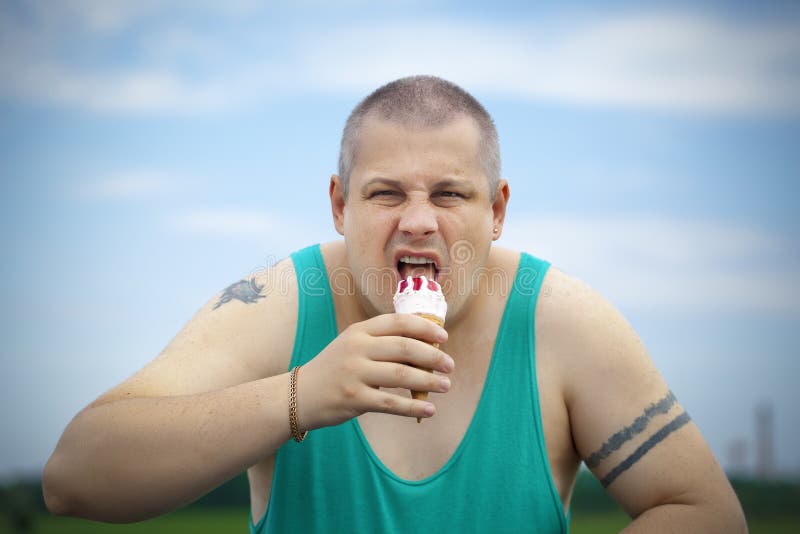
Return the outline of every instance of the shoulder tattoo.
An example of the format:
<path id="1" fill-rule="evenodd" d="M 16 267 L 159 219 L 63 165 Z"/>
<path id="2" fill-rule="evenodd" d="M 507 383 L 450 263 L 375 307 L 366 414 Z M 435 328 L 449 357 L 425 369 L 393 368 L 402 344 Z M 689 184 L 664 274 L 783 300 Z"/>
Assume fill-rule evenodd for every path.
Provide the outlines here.
<path id="1" fill-rule="evenodd" d="M 264 298 L 262 291 L 265 285 L 259 285 L 252 276 L 250 279 L 243 279 L 228 286 L 223 292 L 219 299 L 215 304 L 213 308 L 215 310 L 221 306 L 235 299 L 247 304 L 256 303 L 259 299 Z"/>

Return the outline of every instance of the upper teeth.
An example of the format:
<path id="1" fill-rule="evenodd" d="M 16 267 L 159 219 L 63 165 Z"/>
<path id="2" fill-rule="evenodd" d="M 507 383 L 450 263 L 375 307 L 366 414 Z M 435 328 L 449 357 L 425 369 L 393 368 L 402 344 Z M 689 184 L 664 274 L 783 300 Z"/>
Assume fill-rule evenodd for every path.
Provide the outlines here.
<path id="1" fill-rule="evenodd" d="M 400 258 L 400 262 L 414 264 L 420 264 L 435 263 L 430 258 L 413 256 L 404 256 Z"/>

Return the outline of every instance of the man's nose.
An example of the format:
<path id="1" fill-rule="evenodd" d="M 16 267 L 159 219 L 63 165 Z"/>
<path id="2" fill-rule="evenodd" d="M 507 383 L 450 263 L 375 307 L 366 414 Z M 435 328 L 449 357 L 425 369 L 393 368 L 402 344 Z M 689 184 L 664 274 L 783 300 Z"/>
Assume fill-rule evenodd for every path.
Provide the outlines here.
<path id="1" fill-rule="evenodd" d="M 406 206 L 401 214 L 398 229 L 406 235 L 410 237 L 430 235 L 438 230 L 438 226 L 435 209 L 426 202 L 413 202 Z"/>

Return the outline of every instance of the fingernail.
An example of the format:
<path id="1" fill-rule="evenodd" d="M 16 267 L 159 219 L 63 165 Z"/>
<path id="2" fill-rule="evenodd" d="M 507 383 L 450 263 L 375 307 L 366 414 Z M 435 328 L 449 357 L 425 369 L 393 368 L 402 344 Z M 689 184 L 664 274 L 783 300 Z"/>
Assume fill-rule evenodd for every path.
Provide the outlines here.
<path id="1" fill-rule="evenodd" d="M 428 403 L 425 406 L 424 411 L 425 415 L 429 417 L 435 414 L 435 408 L 432 404 Z"/>
<path id="2" fill-rule="evenodd" d="M 449 378 L 445 377 L 441 377 L 440 383 L 441 387 L 441 389 L 447 390 L 450 388 L 451 382 Z"/>
<path id="3" fill-rule="evenodd" d="M 437 338 L 438 338 L 439 342 L 446 342 L 448 338 L 448 336 L 447 331 L 440 327 L 439 330 Z"/>
<path id="4" fill-rule="evenodd" d="M 445 362 L 446 371 L 451 371 L 454 369 L 455 363 L 453 359 L 451 357 L 447 356 Z"/>

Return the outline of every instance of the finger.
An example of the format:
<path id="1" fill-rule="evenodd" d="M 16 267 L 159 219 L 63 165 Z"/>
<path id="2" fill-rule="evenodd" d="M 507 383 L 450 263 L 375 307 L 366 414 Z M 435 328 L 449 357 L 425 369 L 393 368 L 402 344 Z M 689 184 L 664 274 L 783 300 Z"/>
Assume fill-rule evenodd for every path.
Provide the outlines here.
<path id="1" fill-rule="evenodd" d="M 431 403 L 426 401 L 418 400 L 377 389 L 371 389 L 367 396 L 367 411 L 377 412 L 398 415 L 417 418 L 426 418 L 435 415 L 435 406 Z"/>
<path id="2" fill-rule="evenodd" d="M 384 336 L 393 335 L 413 338 L 430 343 L 443 343 L 448 340 L 446 330 L 433 322 L 412 314 L 382 314 L 362 323 L 367 334 L 374 336 Z"/>
<path id="3" fill-rule="evenodd" d="M 447 392 L 450 388 L 451 383 L 448 377 L 437 375 L 429 371 L 400 363 L 388 362 L 381 362 L 370 367 L 370 371 L 365 378 L 365 382 L 374 387 L 401 388 L 410 389 L 416 391 L 441 392 Z"/>
<path id="4" fill-rule="evenodd" d="M 407 363 L 419 368 L 436 370 L 447 373 L 451 372 L 454 368 L 454 362 L 451 357 L 439 349 L 427 343 L 413 338 L 396 336 L 373 337 L 371 351 L 372 359 L 376 361 Z"/>

